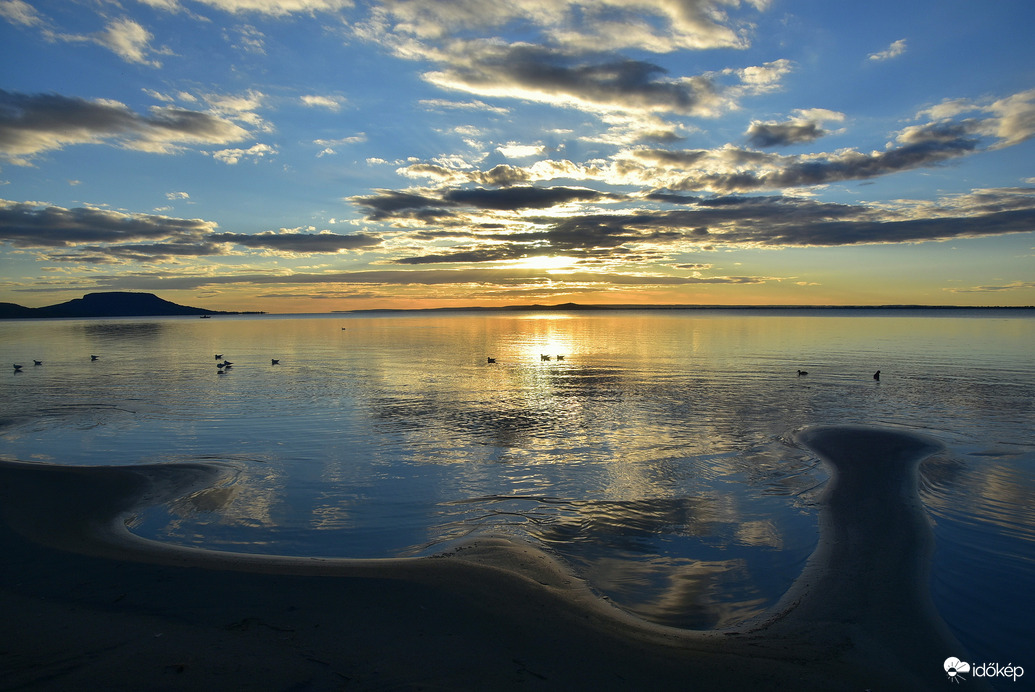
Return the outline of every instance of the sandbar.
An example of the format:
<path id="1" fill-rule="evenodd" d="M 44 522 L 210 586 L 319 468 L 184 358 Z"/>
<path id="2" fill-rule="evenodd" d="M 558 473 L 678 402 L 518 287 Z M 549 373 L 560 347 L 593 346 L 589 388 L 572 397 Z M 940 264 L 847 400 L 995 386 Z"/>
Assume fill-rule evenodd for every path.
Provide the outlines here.
<path id="1" fill-rule="evenodd" d="M 943 660 L 966 655 L 931 604 L 927 585 L 933 534 L 916 490 L 919 461 L 941 448 L 935 440 L 901 430 L 861 426 L 825 426 L 800 430 L 795 438 L 822 458 L 832 472 L 821 500 L 818 547 L 786 595 L 763 615 L 729 629 L 701 631 L 678 629 L 645 622 L 598 595 L 563 564 L 533 545 L 492 537 L 472 539 L 433 557 L 363 560 L 254 555 L 167 545 L 133 535 L 125 518 L 142 507 L 173 500 L 217 483 L 225 471 L 216 463 L 78 467 L 11 461 L 0 462 L 0 601 L 7 623 L 0 634 L 0 690 L 711 690 L 944 690 Z M 972 679 L 967 689 L 981 689 L 982 680 Z"/>

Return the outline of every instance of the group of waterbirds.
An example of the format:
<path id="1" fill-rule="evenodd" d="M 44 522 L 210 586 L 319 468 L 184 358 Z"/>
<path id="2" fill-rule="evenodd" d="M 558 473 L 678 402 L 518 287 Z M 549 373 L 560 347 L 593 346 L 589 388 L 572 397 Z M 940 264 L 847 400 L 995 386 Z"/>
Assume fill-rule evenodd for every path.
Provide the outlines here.
<path id="1" fill-rule="evenodd" d="M 215 354 L 215 359 L 218 361 L 223 361 L 217 363 L 217 370 L 219 374 L 224 374 L 230 370 L 234 363 L 224 359 L 223 354 Z M 271 365 L 275 366 L 280 364 L 280 359 L 271 358 Z"/>
<path id="2" fill-rule="evenodd" d="M 540 354 L 540 361 L 550 361 L 554 359 L 561 361 L 565 360 L 565 355 L 560 355 L 552 356 L 548 354 Z M 487 359 L 487 364 L 495 364 L 497 361 L 495 357 L 488 356 Z"/>
<path id="3" fill-rule="evenodd" d="M 217 363 L 218 374 L 225 374 L 233 365 L 233 363 L 224 359 L 222 354 L 215 354 L 215 359 L 218 361 L 223 361 Z"/>
<path id="4" fill-rule="evenodd" d="M 13 364 L 13 371 L 16 373 L 21 372 L 23 368 L 23 364 Z M 33 359 L 34 367 L 42 366 L 44 361 Z M 90 355 L 91 361 L 96 361 L 99 357 L 95 355 Z"/>
<path id="5" fill-rule="evenodd" d="M 222 354 L 216 354 L 215 359 L 222 362 L 217 362 L 217 369 L 221 374 L 228 370 L 233 366 L 233 362 L 224 359 Z M 23 364 L 13 364 L 14 372 L 20 372 L 23 368 Z M 91 362 L 99 360 L 100 356 L 91 354 L 90 357 Z M 43 366 L 43 361 L 34 359 L 34 366 Z M 280 365 L 280 359 L 271 359 L 271 365 Z"/>
<path id="6" fill-rule="evenodd" d="M 798 377 L 809 375 L 808 371 L 805 371 L 798 368 L 797 373 Z M 881 372 L 882 371 L 878 370 L 873 374 L 873 379 L 879 381 Z"/>
<path id="7" fill-rule="evenodd" d="M 224 374 L 233 366 L 233 362 L 224 359 L 222 354 L 215 354 L 215 358 L 218 362 L 217 367 L 219 374 Z M 13 369 L 15 373 L 21 372 L 23 368 L 23 364 L 13 364 Z M 91 354 L 90 357 L 91 362 L 99 360 L 100 356 Z M 34 359 L 34 366 L 43 366 L 43 361 Z M 280 359 L 271 359 L 271 365 L 280 365 Z M 495 362 L 491 358 L 490 362 Z"/>

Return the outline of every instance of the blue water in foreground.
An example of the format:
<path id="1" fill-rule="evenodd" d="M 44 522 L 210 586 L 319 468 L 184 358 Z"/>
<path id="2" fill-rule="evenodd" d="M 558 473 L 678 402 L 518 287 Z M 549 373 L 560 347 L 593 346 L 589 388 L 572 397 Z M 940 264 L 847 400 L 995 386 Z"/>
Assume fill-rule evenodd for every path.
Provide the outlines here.
<path id="1" fill-rule="evenodd" d="M 442 313 L 15 321 L 0 322 L 0 357 L 25 368 L 0 377 L 0 458 L 78 465 L 214 460 L 236 470 L 228 482 L 134 518 L 131 527 L 137 534 L 175 543 L 249 552 L 357 557 L 429 554 L 458 538 L 500 533 L 533 541 L 562 558 L 602 594 L 651 621 L 705 629 L 731 624 L 771 607 L 799 573 L 817 543 L 816 503 L 828 475 L 814 455 L 790 441 L 794 430 L 813 424 L 874 424 L 919 432 L 938 438 L 947 448 L 921 466 L 921 492 L 938 538 L 931 585 L 936 605 L 975 660 L 1035 667 L 1032 653 L 1035 569 L 1035 318 L 1031 311 L 716 311 L 559 313 Z M 215 353 L 235 364 L 220 375 Z"/>

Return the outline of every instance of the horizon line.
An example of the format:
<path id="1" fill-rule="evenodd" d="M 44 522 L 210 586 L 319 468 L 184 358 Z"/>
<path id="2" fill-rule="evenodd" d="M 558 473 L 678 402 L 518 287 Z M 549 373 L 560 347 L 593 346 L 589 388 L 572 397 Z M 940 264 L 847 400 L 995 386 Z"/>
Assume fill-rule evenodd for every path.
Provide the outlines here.
<path id="1" fill-rule="evenodd" d="M 1035 309 L 1035 305 L 1021 305 L 1017 306 L 1003 305 L 940 305 L 918 304 L 882 304 L 878 305 L 838 304 L 810 305 L 804 304 L 767 304 L 763 305 L 741 304 L 730 305 L 718 304 L 583 304 L 570 302 L 550 305 L 536 304 L 490 306 L 469 305 L 465 306 L 412 308 L 359 308 L 344 310 L 332 310 L 330 314 L 341 314 L 375 312 L 419 312 L 442 311 L 541 311 L 552 310 L 556 311 L 573 310 L 724 310 L 832 310 L 836 309 L 855 310 L 877 310 L 881 309 L 894 310 L 919 309 L 946 310 L 992 310 L 1001 309 L 1016 310 Z"/>

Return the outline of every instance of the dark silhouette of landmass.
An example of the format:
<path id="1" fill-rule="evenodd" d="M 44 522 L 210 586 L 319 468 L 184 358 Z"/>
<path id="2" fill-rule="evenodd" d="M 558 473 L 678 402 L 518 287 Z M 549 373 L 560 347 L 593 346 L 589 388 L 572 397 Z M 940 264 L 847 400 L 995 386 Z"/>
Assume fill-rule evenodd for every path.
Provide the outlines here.
<path id="1" fill-rule="evenodd" d="M 122 292 L 101 292 L 87 294 L 82 298 L 39 308 L 30 308 L 11 303 L 0 303 L 0 319 L 37 318 L 83 318 L 106 317 L 151 316 L 203 316 L 241 313 L 218 311 L 180 305 L 163 299 L 151 293 Z"/>

